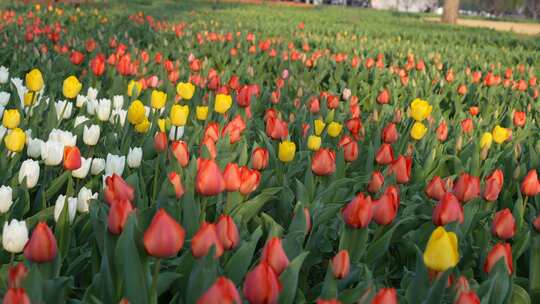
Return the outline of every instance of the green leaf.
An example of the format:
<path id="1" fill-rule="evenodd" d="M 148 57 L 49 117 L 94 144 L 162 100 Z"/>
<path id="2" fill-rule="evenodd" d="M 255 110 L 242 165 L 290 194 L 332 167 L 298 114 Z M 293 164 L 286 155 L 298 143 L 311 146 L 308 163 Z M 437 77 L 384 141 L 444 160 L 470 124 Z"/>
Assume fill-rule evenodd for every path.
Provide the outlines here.
<path id="1" fill-rule="evenodd" d="M 339 246 L 339 250 L 347 249 L 349 253 L 351 264 L 355 264 L 356 262 L 360 260 L 364 253 L 368 237 L 368 227 L 359 229 L 351 228 L 345 225 L 342 231 Z"/>
<path id="2" fill-rule="evenodd" d="M 249 221 L 252 217 L 256 215 L 263 206 L 275 196 L 281 189 L 281 187 L 271 187 L 263 190 L 260 194 L 249 200 L 239 205 L 231 211 L 231 216 L 240 222 L 240 218 L 245 222 Z"/>
<path id="3" fill-rule="evenodd" d="M 370 241 L 366 255 L 366 262 L 369 266 L 386 253 L 387 253 L 394 233 L 398 226 L 402 223 L 408 220 L 407 218 L 401 220 L 397 222 L 387 231 L 381 237 L 376 240 Z"/>
<path id="4" fill-rule="evenodd" d="M 218 274 L 218 260 L 214 259 L 215 248 L 216 247 L 212 246 L 207 255 L 195 261 L 195 262 L 190 275 L 187 290 L 190 292 L 186 292 L 186 303 L 196 303 L 197 299 L 214 283 L 217 278 Z"/>
<path id="5" fill-rule="evenodd" d="M 225 275 L 231 280 L 237 284 L 241 284 L 242 279 L 249 268 L 252 260 L 255 249 L 259 240 L 262 235 L 262 230 L 259 226 L 252 235 L 249 241 L 243 243 L 239 249 L 238 249 L 227 263 L 224 270 Z"/>
<path id="6" fill-rule="evenodd" d="M 305 258 L 308 254 L 308 252 L 304 252 L 296 257 L 288 266 L 286 270 L 280 275 L 280 281 L 283 285 L 288 287 L 283 289 L 279 297 L 279 303 L 283 303 L 288 304 L 294 301 L 297 289 L 299 272 Z"/>
<path id="7" fill-rule="evenodd" d="M 512 292 L 511 303 L 514 304 L 530 304 L 531 300 L 529 295 L 525 289 L 520 286 L 516 284 L 512 284 Z"/>

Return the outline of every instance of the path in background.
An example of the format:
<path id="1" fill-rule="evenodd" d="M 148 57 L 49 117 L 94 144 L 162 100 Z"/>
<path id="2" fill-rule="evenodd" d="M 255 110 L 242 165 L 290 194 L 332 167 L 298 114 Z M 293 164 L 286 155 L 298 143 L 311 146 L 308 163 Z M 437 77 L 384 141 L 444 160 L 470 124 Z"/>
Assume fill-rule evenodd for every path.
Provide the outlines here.
<path id="1" fill-rule="evenodd" d="M 458 22 L 459 25 L 470 27 L 481 27 L 488 28 L 500 31 L 510 31 L 521 34 L 534 35 L 540 35 L 540 24 L 534 23 L 509 22 L 503 21 L 480 20 L 470 19 L 459 19 Z M 424 19 L 433 22 L 440 22 L 440 18 L 436 17 L 429 17 Z"/>

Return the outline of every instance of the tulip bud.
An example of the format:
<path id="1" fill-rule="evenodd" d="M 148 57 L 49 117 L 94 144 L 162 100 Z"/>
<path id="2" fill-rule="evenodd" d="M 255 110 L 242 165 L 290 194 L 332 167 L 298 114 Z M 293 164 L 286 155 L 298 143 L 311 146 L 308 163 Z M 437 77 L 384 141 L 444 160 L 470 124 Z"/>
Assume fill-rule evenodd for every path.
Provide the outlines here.
<path id="1" fill-rule="evenodd" d="M 18 253 L 22 252 L 25 246 L 28 241 L 28 230 L 25 221 L 17 221 L 16 219 L 12 219 L 11 222 L 5 221 L 2 234 L 2 242 L 3 248 L 7 251 L 11 253 Z"/>
<path id="2" fill-rule="evenodd" d="M 540 215 L 538 215 L 533 222 L 533 227 L 535 228 L 537 232 L 540 232 Z"/>
<path id="3" fill-rule="evenodd" d="M 523 180 L 520 188 L 523 195 L 530 196 L 530 197 L 535 196 L 539 193 L 540 193 L 540 185 L 539 183 L 536 169 L 531 169 L 527 174 Z"/>
<path id="4" fill-rule="evenodd" d="M 129 147 L 129 152 L 127 156 L 127 161 L 128 167 L 132 168 L 136 168 L 140 167 L 142 159 L 142 148 L 138 147 L 133 148 Z"/>
<path id="5" fill-rule="evenodd" d="M 125 224 L 130 214 L 133 210 L 131 203 L 127 200 L 117 200 L 113 202 L 112 201 L 108 216 L 108 228 L 109 232 L 115 235 L 119 235 L 123 230 Z"/>
<path id="6" fill-rule="evenodd" d="M 106 187 L 104 191 L 104 197 L 106 202 L 112 205 L 115 201 L 132 201 L 134 198 L 134 189 L 120 176 L 116 174 L 106 177 L 105 181 Z"/>
<path id="7" fill-rule="evenodd" d="M 97 143 L 99 139 L 100 135 L 100 129 L 99 125 L 91 125 L 89 129 L 87 126 L 84 126 L 83 135 L 83 141 L 86 145 L 91 146 L 95 146 Z"/>
<path id="8" fill-rule="evenodd" d="M 240 187 L 241 182 L 240 175 L 240 169 L 237 163 L 228 163 L 224 170 L 223 175 L 225 182 L 225 189 L 230 192 L 238 191 Z"/>
<path id="9" fill-rule="evenodd" d="M 391 145 L 387 144 L 388 143 L 383 143 L 378 150 L 375 157 L 375 161 L 380 165 L 387 165 L 391 163 L 394 159 L 393 149 L 392 149 Z"/>
<path id="10" fill-rule="evenodd" d="M 514 217 L 509 209 L 507 208 L 497 212 L 494 217 L 492 222 L 491 231 L 494 236 L 504 240 L 510 239 L 514 236 L 516 229 L 516 225 Z"/>
<path id="11" fill-rule="evenodd" d="M 72 146 L 66 146 L 64 149 L 64 169 L 67 170 L 76 170 L 80 168 L 81 166 L 81 156 L 80 151 L 76 146 L 70 147 Z"/>
<path id="12" fill-rule="evenodd" d="M 512 256 L 512 249 L 510 243 L 497 243 L 491 250 L 488 254 L 485 261 L 484 266 L 484 272 L 490 273 L 492 269 L 495 265 L 500 259 L 504 259 L 505 264 L 509 275 L 511 275 L 513 271 Z"/>
<path id="13" fill-rule="evenodd" d="M 395 289 L 393 288 L 381 288 L 377 293 L 373 299 L 371 303 L 372 304 L 397 304 L 398 302 L 397 293 Z"/>
<path id="14" fill-rule="evenodd" d="M 424 191 L 425 193 L 429 198 L 437 200 L 441 200 L 447 191 L 444 183 L 440 177 L 439 176 L 435 176 L 429 183 L 426 187 Z"/>
<path id="15" fill-rule="evenodd" d="M 154 138 L 154 147 L 157 152 L 163 152 L 167 150 L 168 141 L 167 136 L 165 132 L 157 132 Z"/>
<path id="16" fill-rule="evenodd" d="M 197 192 L 202 195 L 207 196 L 213 196 L 218 194 L 225 190 L 226 183 L 224 178 L 217 164 L 214 160 L 209 160 L 200 158 L 198 159 L 197 174 L 195 184 Z"/>
<path id="17" fill-rule="evenodd" d="M 24 179 L 25 181 L 26 179 L 26 188 L 30 189 L 36 186 L 37 183 L 39 179 L 40 169 L 38 161 L 27 159 L 22 164 L 19 171 L 18 179 L 19 183 L 22 183 Z"/>
<path id="18" fill-rule="evenodd" d="M 242 302 L 239 294 L 236 288 L 234 283 L 230 280 L 223 276 L 218 278 L 210 288 L 197 300 L 197 304 L 227 303 L 228 304 L 241 304 Z"/>
<path id="19" fill-rule="evenodd" d="M 388 225 L 393 221 L 396 216 L 399 205 L 399 191 L 397 187 L 393 186 L 389 186 L 386 190 L 384 194 L 377 200 L 373 200 L 372 204 L 373 214 L 373 218 L 377 224 L 382 225 Z"/>
<path id="20" fill-rule="evenodd" d="M 372 203 L 370 195 L 366 197 L 363 193 L 359 193 L 342 210 L 342 215 L 345 223 L 349 226 L 356 229 L 368 227 L 373 215 L 372 210 Z"/>
<path id="21" fill-rule="evenodd" d="M 338 143 L 339 147 L 343 148 L 345 162 L 351 162 L 355 161 L 358 157 L 359 152 L 358 143 L 351 137 L 347 135 L 344 135 Z"/>
<path id="22" fill-rule="evenodd" d="M 223 247 L 219 239 L 217 234 L 216 227 L 213 223 L 204 222 L 199 229 L 195 234 L 192 239 L 191 244 L 191 248 L 192 254 L 195 258 L 199 258 L 207 255 L 209 250 L 213 246 L 215 250 L 214 258 L 220 257 L 223 253 Z"/>
<path id="23" fill-rule="evenodd" d="M 424 252 L 423 259 L 426 266 L 430 269 L 437 271 L 442 272 L 457 265 L 459 261 L 458 244 L 457 235 L 453 232 L 447 232 L 442 226 L 438 226 L 432 233 L 429 239 Z"/>
<path id="24" fill-rule="evenodd" d="M 77 208 L 77 199 L 73 197 L 71 197 L 65 198 L 67 197 L 63 195 L 59 195 L 57 199 L 55 204 L 54 211 L 54 219 L 57 223 L 63 210 L 64 206 L 67 200 L 68 205 L 67 209 L 69 222 L 71 224 L 73 221 L 75 217 Z"/>
<path id="25" fill-rule="evenodd" d="M 172 153 L 175 158 L 180 166 L 185 167 L 188 165 L 189 161 L 189 153 L 187 143 L 183 141 L 174 141 L 171 145 Z"/>
<path id="26" fill-rule="evenodd" d="M 498 197 L 500 192 L 501 192 L 504 181 L 504 176 L 502 170 L 498 169 L 490 174 L 486 179 L 485 183 L 485 187 L 483 195 L 484 199 L 491 202 L 496 201 Z"/>
<path id="27" fill-rule="evenodd" d="M 313 154 L 311 165 L 312 170 L 315 175 L 324 176 L 333 174 L 336 168 L 335 156 L 335 152 L 329 149 L 325 148 L 321 148 Z"/>
<path id="28" fill-rule="evenodd" d="M 243 294 L 250 304 L 260 303 L 277 303 L 280 291 L 281 291 L 282 287 L 278 276 L 272 268 L 267 262 L 263 261 L 250 271 L 245 278 L 243 288 Z"/>
<path id="29" fill-rule="evenodd" d="M 349 254 L 347 250 L 341 250 L 336 254 L 332 260 L 332 270 L 335 278 L 340 279 L 346 278 L 349 273 L 350 269 L 350 263 Z"/>
<path id="30" fill-rule="evenodd" d="M 253 169 L 259 170 L 263 170 L 268 166 L 268 162 L 269 156 L 268 150 L 262 147 L 258 147 L 253 150 L 251 157 L 251 165 Z"/>
<path id="31" fill-rule="evenodd" d="M 451 193 L 445 193 L 436 206 L 433 211 L 432 219 L 434 224 L 438 226 L 443 226 L 456 221 L 463 224 L 464 218 L 464 213 L 463 208 L 456 197 Z"/>
<path id="32" fill-rule="evenodd" d="M 216 229 L 219 240 L 223 246 L 224 250 L 230 250 L 235 248 L 239 244 L 240 240 L 238 230 L 236 225 L 233 220 L 231 216 L 227 215 L 221 215 L 216 225 Z"/>
<path id="33" fill-rule="evenodd" d="M 382 131 L 382 132 L 381 136 L 384 143 L 391 144 L 397 141 L 399 137 L 399 134 L 395 123 L 390 123 L 386 125 L 386 126 Z"/>
<path id="34" fill-rule="evenodd" d="M 474 291 L 470 291 L 468 292 L 461 292 L 459 296 L 454 303 L 455 304 L 480 304 L 480 300 L 477 295 Z"/>
<path id="35" fill-rule="evenodd" d="M 287 267 L 289 263 L 289 260 L 282 246 L 281 239 L 277 237 L 273 237 L 268 241 L 263 249 L 261 260 L 266 262 L 273 268 L 277 275 L 281 274 Z"/>
<path id="36" fill-rule="evenodd" d="M 143 242 L 146 252 L 151 256 L 159 258 L 166 258 L 177 255 L 184 244 L 185 232 L 181 225 L 163 209 L 159 209 L 154 216 L 150 224 L 144 233 Z"/>
<path id="37" fill-rule="evenodd" d="M 8 212 L 12 204 L 13 204 L 12 193 L 13 192 L 11 187 L 2 185 L 0 188 L 0 213 L 4 213 Z"/>
<path id="38" fill-rule="evenodd" d="M 260 172 L 254 169 L 249 169 L 248 167 L 244 166 L 240 168 L 240 179 L 241 183 L 239 188 L 239 192 L 243 195 L 247 195 L 256 190 L 260 182 L 261 177 Z"/>
<path id="39" fill-rule="evenodd" d="M 453 188 L 453 192 L 460 202 L 465 203 L 471 200 L 478 198 L 480 195 L 480 181 L 478 177 L 472 176 L 466 173 L 462 173 L 459 177 L 456 183 Z"/>
<path id="40" fill-rule="evenodd" d="M 8 271 L 8 284 L 9 288 L 20 288 L 22 285 L 23 280 L 24 280 L 28 273 L 28 270 L 22 262 L 18 262 L 16 266 L 10 266 L 10 267 Z"/>
<path id="41" fill-rule="evenodd" d="M 282 141 L 279 145 L 278 153 L 278 157 L 280 161 L 285 162 L 289 162 L 293 160 L 295 155 L 296 147 L 295 143 L 290 141 Z"/>
<path id="42" fill-rule="evenodd" d="M 92 200 L 97 200 L 98 196 L 98 193 L 92 193 L 91 189 L 85 188 L 87 187 L 82 187 L 79 192 L 77 198 L 77 211 L 81 213 L 88 213 L 89 211 L 89 202 Z"/>
<path id="43" fill-rule="evenodd" d="M 379 171 L 373 171 L 371 177 L 371 179 L 368 185 L 368 191 L 371 193 L 375 193 L 379 191 L 384 183 L 384 178 L 383 174 Z"/>
<path id="44" fill-rule="evenodd" d="M 63 85 L 63 95 L 67 98 L 75 98 L 79 93 L 82 87 L 82 85 L 79 81 L 75 76 L 70 76 L 64 80 Z"/>
<path id="45" fill-rule="evenodd" d="M 401 184 L 408 183 L 410 179 L 411 174 L 412 162 L 412 157 L 407 157 L 400 155 L 397 159 L 393 161 L 390 168 L 392 173 L 395 174 L 396 180 L 398 184 Z"/>
<path id="46" fill-rule="evenodd" d="M 105 168 L 106 163 L 104 159 L 100 158 L 93 158 L 91 163 L 91 167 L 90 171 L 92 175 L 99 175 Z"/>
<path id="47" fill-rule="evenodd" d="M 54 235 L 50 229 L 45 222 L 39 222 L 34 229 L 31 236 L 29 241 L 24 249 L 24 254 L 25 258 L 33 262 L 40 263 L 50 262 L 54 260 L 57 254 L 57 243 Z"/>
<path id="48" fill-rule="evenodd" d="M 25 291 L 23 288 L 9 288 L 4 296 L 2 304 L 31 304 L 30 300 Z"/>

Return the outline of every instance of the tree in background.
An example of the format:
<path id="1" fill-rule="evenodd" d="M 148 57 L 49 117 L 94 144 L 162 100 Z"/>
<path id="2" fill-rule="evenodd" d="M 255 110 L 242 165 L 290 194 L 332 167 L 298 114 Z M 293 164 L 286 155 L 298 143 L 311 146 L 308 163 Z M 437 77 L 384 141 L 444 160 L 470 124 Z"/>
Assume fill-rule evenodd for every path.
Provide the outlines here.
<path id="1" fill-rule="evenodd" d="M 456 24 L 458 19 L 459 11 L 459 0 L 446 0 L 444 1 L 443 10 L 442 21 L 443 23 Z"/>

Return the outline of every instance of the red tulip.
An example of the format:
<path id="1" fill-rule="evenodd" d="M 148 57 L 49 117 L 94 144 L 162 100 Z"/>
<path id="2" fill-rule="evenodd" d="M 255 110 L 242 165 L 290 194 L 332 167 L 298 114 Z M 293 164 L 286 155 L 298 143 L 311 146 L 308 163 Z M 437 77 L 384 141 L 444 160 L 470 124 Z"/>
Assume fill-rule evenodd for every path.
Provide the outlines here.
<path id="1" fill-rule="evenodd" d="M 11 288 L 17 288 L 22 287 L 22 283 L 28 273 L 28 270 L 22 262 L 18 262 L 16 266 L 13 266 L 9 267 L 8 272 L 8 287 Z"/>
<path id="2" fill-rule="evenodd" d="M 289 263 L 289 260 L 282 246 L 281 239 L 278 237 L 273 237 L 268 241 L 263 249 L 261 260 L 268 263 L 273 269 L 277 275 L 281 274 L 287 267 Z"/>
<path id="3" fill-rule="evenodd" d="M 485 187 L 483 195 L 484 199 L 491 202 L 496 201 L 502 189 L 504 181 L 504 175 L 501 169 L 497 169 L 490 174 L 486 179 L 485 183 Z"/>
<path id="4" fill-rule="evenodd" d="M 335 278 L 339 279 L 343 279 L 344 278 L 349 274 L 350 268 L 350 260 L 348 251 L 346 249 L 338 252 L 333 258 L 331 264 L 332 262 L 332 270 Z"/>
<path id="5" fill-rule="evenodd" d="M 468 292 L 462 292 L 454 303 L 455 304 L 480 304 L 480 300 L 474 291 L 470 291 Z"/>
<path id="6" fill-rule="evenodd" d="M 184 193 L 184 189 L 180 175 L 179 175 L 175 172 L 170 172 L 168 175 L 168 179 L 172 186 L 173 186 L 175 193 L 177 199 L 181 197 Z"/>
<path id="7" fill-rule="evenodd" d="M 476 198 L 480 197 L 480 181 L 478 177 L 472 176 L 467 173 L 462 173 L 459 177 L 453 188 L 453 192 L 460 202 L 465 203 Z"/>
<path id="8" fill-rule="evenodd" d="M 244 195 L 247 195 L 256 190 L 260 182 L 260 178 L 261 178 L 260 172 L 254 169 L 249 169 L 248 167 L 244 166 L 240 168 L 240 179 L 241 183 L 239 189 L 240 193 Z"/>
<path id="9" fill-rule="evenodd" d="M 223 175 L 225 182 L 225 189 L 230 192 L 238 191 L 240 187 L 241 182 L 240 175 L 240 169 L 237 163 L 228 163 L 225 168 Z"/>
<path id="10" fill-rule="evenodd" d="M 97 56 L 93 58 L 90 62 L 90 68 L 92 72 L 95 76 L 101 76 L 105 71 L 105 56 L 102 54 L 98 54 Z"/>
<path id="11" fill-rule="evenodd" d="M 146 252 L 151 256 L 159 258 L 166 258 L 176 256 L 181 249 L 184 243 L 185 231 L 180 224 L 163 209 L 159 209 L 154 216 L 150 224 L 144 233 L 143 242 Z"/>
<path id="12" fill-rule="evenodd" d="M 267 149 L 262 147 L 258 147 L 253 150 L 251 157 L 251 164 L 252 168 L 257 170 L 261 170 L 265 169 L 268 165 L 269 154 Z"/>
<path id="13" fill-rule="evenodd" d="M 25 291 L 23 288 L 9 288 L 4 296 L 2 304 L 31 304 L 30 300 Z"/>
<path id="14" fill-rule="evenodd" d="M 312 97 L 309 101 L 309 106 L 308 104 L 309 110 L 310 112 L 314 114 L 318 113 L 320 110 L 320 102 L 318 98 L 316 97 Z"/>
<path id="15" fill-rule="evenodd" d="M 241 107 L 248 107 L 250 104 L 252 95 L 251 93 L 250 86 L 248 85 L 243 85 L 238 91 L 236 98 L 237 104 Z"/>
<path id="16" fill-rule="evenodd" d="M 383 174 L 379 171 L 373 171 L 371 177 L 371 179 L 368 185 L 368 191 L 371 193 L 375 193 L 379 191 L 383 185 L 384 183 L 384 178 Z"/>
<path id="17" fill-rule="evenodd" d="M 470 288 L 469 283 L 466 277 L 462 275 L 455 281 L 453 289 L 454 288 L 456 292 L 456 298 L 458 298 L 459 297 L 461 293 L 465 293 L 469 292 Z M 452 277 L 448 278 L 451 279 Z"/>
<path id="18" fill-rule="evenodd" d="M 377 200 L 373 200 L 372 204 L 373 214 L 373 219 L 377 224 L 382 225 L 388 225 L 393 221 L 396 216 L 399 205 L 399 191 L 397 187 L 393 186 L 389 186 L 385 191 L 385 193 Z"/>
<path id="19" fill-rule="evenodd" d="M 536 196 L 539 192 L 540 194 L 540 186 L 536 169 L 531 169 L 525 177 L 521 184 L 521 193 L 527 196 Z"/>
<path id="20" fill-rule="evenodd" d="M 65 170 L 76 170 L 80 168 L 81 166 L 81 157 L 80 150 L 75 146 L 66 146 L 64 149 L 64 162 L 63 160 Z"/>
<path id="21" fill-rule="evenodd" d="M 215 123 L 216 122 L 212 122 L 207 125 L 207 126 L 204 133 L 203 138 L 211 138 L 214 142 L 218 140 L 219 138 L 219 124 Z"/>
<path id="22" fill-rule="evenodd" d="M 497 243 L 491 250 L 486 258 L 484 265 L 484 272 L 489 273 L 495 265 L 500 259 L 504 259 L 505 264 L 509 275 L 511 275 L 513 271 L 512 256 L 512 249 L 510 243 Z"/>
<path id="23" fill-rule="evenodd" d="M 526 112 L 516 111 L 513 116 L 513 124 L 517 127 L 522 127 L 525 125 L 526 121 Z"/>
<path id="24" fill-rule="evenodd" d="M 50 262 L 54 260 L 57 255 L 57 243 L 54 235 L 50 229 L 45 222 L 39 222 L 34 229 L 30 238 L 24 249 L 24 254 L 25 258 L 33 262 L 40 263 Z"/>
<path id="25" fill-rule="evenodd" d="M 310 212 L 308 208 L 305 208 L 303 209 L 306 222 L 306 230 L 309 234 L 309 231 L 311 231 L 312 226 Z"/>
<path id="26" fill-rule="evenodd" d="M 80 65 L 84 59 L 85 58 L 84 54 L 78 51 L 73 51 L 70 56 L 70 61 L 75 65 Z"/>
<path id="27" fill-rule="evenodd" d="M 393 288 L 381 288 L 377 293 L 373 299 L 371 303 L 372 304 L 397 304 L 398 302 L 397 293 L 395 289 Z"/>
<path id="28" fill-rule="evenodd" d="M 538 215 L 533 222 L 533 225 L 537 232 L 540 232 L 540 215 Z"/>
<path id="29" fill-rule="evenodd" d="M 271 117 L 267 119 L 266 124 L 266 131 L 267 135 L 273 139 L 278 140 L 286 138 L 288 135 L 288 127 L 287 122 L 282 120 L 278 118 Z"/>
<path id="30" fill-rule="evenodd" d="M 203 140 L 203 141 L 200 148 L 201 152 L 200 152 L 202 156 L 203 150 L 204 152 L 203 147 L 206 149 L 209 155 L 209 156 L 212 160 L 216 158 L 217 154 L 216 144 L 214 143 L 217 142 L 210 137 L 205 137 Z"/>
<path id="31" fill-rule="evenodd" d="M 447 192 L 446 187 L 443 181 L 439 176 L 435 176 L 429 183 L 426 187 L 424 191 L 427 196 L 432 199 L 439 200 L 441 200 L 445 194 Z"/>
<path id="32" fill-rule="evenodd" d="M 109 205 L 116 201 L 129 201 L 131 202 L 134 198 L 134 189 L 120 176 L 116 174 L 111 175 L 113 176 L 108 176 L 105 181 L 106 187 L 104 191 L 104 196 L 105 200 Z"/>
<path id="33" fill-rule="evenodd" d="M 157 132 L 154 138 L 154 147 L 157 152 L 163 152 L 167 150 L 168 140 L 167 136 L 165 132 Z"/>
<path id="34" fill-rule="evenodd" d="M 462 84 L 458 87 L 457 91 L 459 95 L 463 96 L 467 94 L 468 90 L 467 86 L 464 84 Z"/>
<path id="35" fill-rule="evenodd" d="M 182 141 L 173 141 L 171 145 L 172 153 L 175 158 L 180 166 L 185 167 L 188 165 L 189 161 L 189 152 L 188 147 L 186 142 Z"/>
<path id="36" fill-rule="evenodd" d="M 380 104 L 388 104 L 390 101 L 390 95 L 388 90 L 387 89 L 383 89 L 379 94 L 377 98 L 377 102 Z"/>
<path id="37" fill-rule="evenodd" d="M 397 141 L 399 137 L 399 134 L 395 123 L 388 123 L 382 131 L 381 137 L 384 143 L 391 144 Z"/>
<path id="38" fill-rule="evenodd" d="M 438 140 L 442 142 L 446 141 L 448 134 L 448 128 L 446 122 L 445 123 L 444 121 L 440 123 L 436 131 Z"/>
<path id="39" fill-rule="evenodd" d="M 250 304 L 273 304 L 277 303 L 282 286 L 277 275 L 267 262 L 263 261 L 247 274 L 243 286 L 243 294 Z"/>
<path id="40" fill-rule="evenodd" d="M 463 223 L 464 219 L 464 213 L 463 208 L 459 201 L 453 194 L 448 192 L 443 196 L 437 204 L 433 211 L 432 218 L 434 224 L 438 226 L 443 226 L 450 223 L 455 222 Z"/>
<path id="41" fill-rule="evenodd" d="M 329 109 L 336 109 L 339 105 L 339 97 L 334 95 L 328 95 L 326 99 L 327 107 Z"/>
<path id="42" fill-rule="evenodd" d="M 474 128 L 473 122 L 471 118 L 468 118 L 461 121 L 461 128 L 463 133 L 468 134 L 472 133 L 472 132 Z"/>
<path id="43" fill-rule="evenodd" d="M 358 145 L 358 143 L 351 137 L 347 135 L 344 135 L 339 142 L 339 147 L 343 148 L 344 156 L 345 161 L 350 162 L 351 162 L 355 161 L 358 157 L 359 150 Z"/>
<path id="44" fill-rule="evenodd" d="M 399 185 L 400 184 L 408 183 L 410 179 L 412 164 L 412 159 L 411 157 L 407 157 L 400 155 L 397 159 L 393 161 L 391 167 L 391 171 L 396 177 L 396 181 Z"/>
<path id="45" fill-rule="evenodd" d="M 342 210 L 342 215 L 345 222 L 348 226 L 355 228 L 363 228 L 367 227 L 371 220 L 373 215 L 372 210 L 372 203 L 370 195 L 366 197 L 363 193 L 359 193 Z"/>
<path id="46" fill-rule="evenodd" d="M 376 154 L 375 159 L 376 163 L 380 165 L 386 165 L 390 164 L 394 160 L 394 156 L 392 146 L 390 145 L 391 144 L 383 143 L 380 147 Z"/>
<path id="47" fill-rule="evenodd" d="M 222 174 L 217 164 L 214 160 L 211 160 L 199 158 L 198 161 L 198 167 L 196 179 L 196 189 L 199 194 L 206 196 L 211 196 L 216 195 L 224 191 L 226 183 Z"/>
<path id="48" fill-rule="evenodd" d="M 236 142 L 240 141 L 242 132 L 246 129 L 246 124 L 241 115 L 238 115 L 228 123 L 222 130 L 222 137 L 229 136 L 229 142 L 232 144 L 236 143 Z"/>
<path id="49" fill-rule="evenodd" d="M 514 235 L 516 230 L 516 225 L 514 217 L 509 209 L 507 208 L 497 212 L 494 217 L 492 222 L 491 231 L 493 235 L 503 240 L 511 239 Z"/>
<path id="50" fill-rule="evenodd" d="M 231 216 L 227 215 L 221 215 L 216 225 L 216 230 L 218 238 L 220 242 L 225 250 L 230 250 L 234 248 L 238 245 L 240 241 L 238 229 Z"/>
<path id="51" fill-rule="evenodd" d="M 117 200 L 112 203 L 109 211 L 108 220 L 108 229 L 112 234 L 117 235 L 121 233 L 126 222 L 130 214 L 134 210 L 129 200 Z"/>
<path id="52" fill-rule="evenodd" d="M 242 302 L 238 291 L 232 281 L 223 276 L 218 278 L 210 288 L 197 300 L 197 304 L 241 304 Z"/>
<path id="53" fill-rule="evenodd" d="M 213 223 L 204 222 L 196 233 L 193 237 L 191 243 L 191 249 L 192 253 L 195 258 L 199 258 L 207 255 L 211 247 L 214 246 L 215 250 L 215 254 L 214 257 L 219 258 L 223 253 L 223 247 L 219 239 L 217 234 L 216 227 Z"/>
<path id="54" fill-rule="evenodd" d="M 347 119 L 346 126 L 350 133 L 354 135 L 358 134 L 362 127 L 362 124 L 360 118 L 352 118 L 348 120 Z M 356 109 L 356 107 L 353 108 Z"/>
<path id="55" fill-rule="evenodd" d="M 326 148 L 322 148 L 314 152 L 312 159 L 311 166 L 313 173 L 317 175 L 322 176 L 330 175 L 334 173 L 336 168 L 335 156 L 335 152 Z"/>

